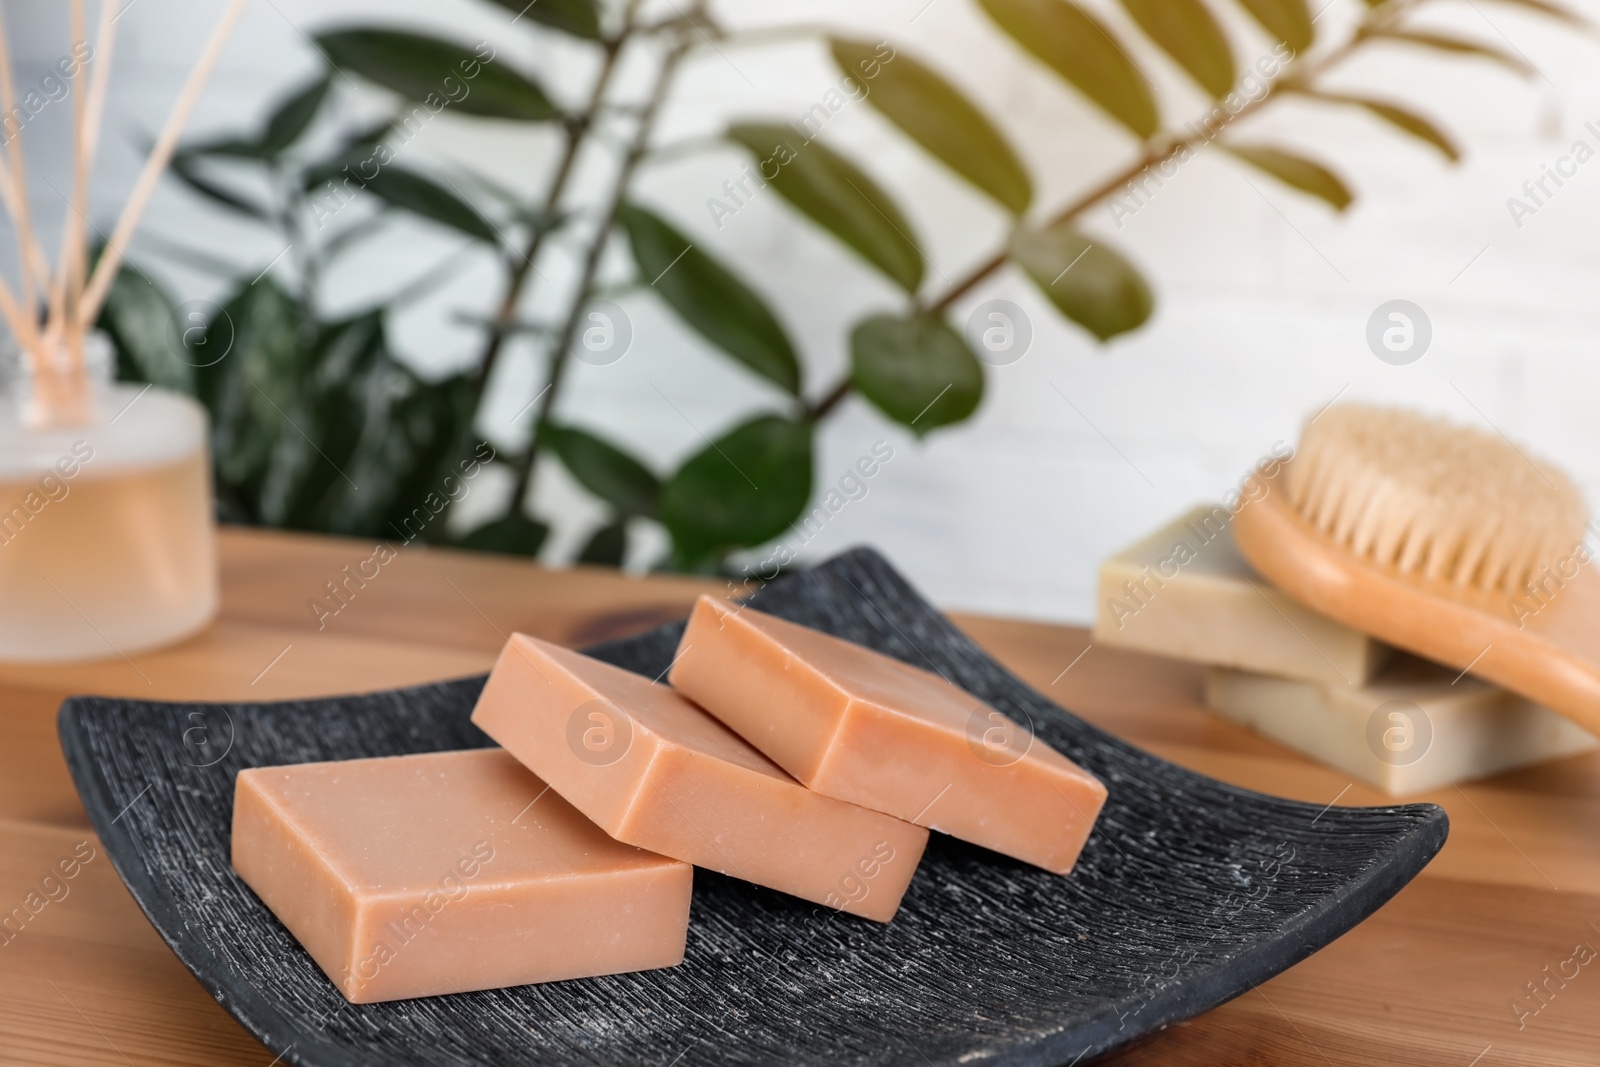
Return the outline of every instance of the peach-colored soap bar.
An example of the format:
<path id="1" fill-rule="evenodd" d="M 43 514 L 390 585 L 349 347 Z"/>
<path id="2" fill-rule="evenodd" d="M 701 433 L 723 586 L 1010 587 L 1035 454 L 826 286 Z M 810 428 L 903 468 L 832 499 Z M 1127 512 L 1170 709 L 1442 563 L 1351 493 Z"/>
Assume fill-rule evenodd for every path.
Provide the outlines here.
<path id="1" fill-rule="evenodd" d="M 721 724 L 664 685 L 526 635 L 514 634 L 501 654 L 473 714 L 474 722 L 616 839 L 880 922 L 893 917 L 927 843 L 926 829 L 807 790 Z"/>
<path id="2" fill-rule="evenodd" d="M 232 848 L 234 869 L 295 936 L 348 1000 L 365 1003 L 673 966 L 683 959 L 691 895 L 691 866 L 613 840 L 503 750 L 480 750 L 249 769 L 237 775 Z"/>
<path id="3" fill-rule="evenodd" d="M 815 791 L 906 819 L 1063 875 L 1073 867 L 1106 797 L 1106 788 L 1088 773 L 983 702 L 938 676 L 846 641 L 747 608 L 737 609 L 703 595 L 694 609 L 670 675 L 671 683 Z"/>

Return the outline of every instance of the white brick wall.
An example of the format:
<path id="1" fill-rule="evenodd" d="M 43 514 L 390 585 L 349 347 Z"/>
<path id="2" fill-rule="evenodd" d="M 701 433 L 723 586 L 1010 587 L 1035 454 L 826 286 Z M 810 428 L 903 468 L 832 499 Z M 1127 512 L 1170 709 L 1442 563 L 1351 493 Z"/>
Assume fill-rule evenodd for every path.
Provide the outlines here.
<path id="1" fill-rule="evenodd" d="M 878 438 L 891 440 L 897 456 L 808 550 L 817 555 L 862 541 L 879 545 L 941 604 L 1070 621 L 1089 617 L 1093 570 L 1100 556 L 1196 500 L 1219 496 L 1259 454 L 1333 396 L 1376 398 L 1480 418 L 1567 465 L 1592 491 L 1600 475 L 1600 363 L 1596 358 L 1600 160 L 1591 161 L 1518 229 L 1505 201 L 1580 138 L 1599 149 L 1600 45 L 1493 1 L 1439 0 L 1427 20 L 1523 53 L 1542 73 L 1525 81 L 1489 64 L 1376 48 L 1338 77 L 1340 86 L 1408 100 L 1454 129 L 1468 152 L 1460 167 L 1357 114 L 1299 102 L 1277 105 L 1239 133 L 1299 148 L 1336 166 L 1360 193 L 1343 218 L 1208 150 L 1118 230 L 1108 213 L 1091 213 L 1086 225 L 1134 257 L 1158 289 L 1159 311 L 1147 329 L 1103 348 L 1055 318 L 1026 284 L 1008 273 L 961 306 L 999 295 L 1024 305 L 1036 328 L 1032 351 L 1019 363 L 992 371 L 986 403 L 972 423 L 916 443 L 853 399 L 827 427 L 819 457 L 818 482 L 832 482 Z M 806 0 L 784 6 L 793 18 L 846 24 L 897 40 L 950 73 L 1005 122 L 1038 178 L 1040 204 L 1059 203 L 1129 158 L 1128 140 L 995 34 L 967 0 L 899 0 L 872 5 Z M 839 373 L 848 323 L 866 310 L 893 305 L 889 287 L 766 195 L 716 230 L 703 205 L 740 160 L 727 152 L 652 169 L 646 193 L 721 256 L 745 266 L 803 344 L 813 391 Z M 714 431 L 772 395 L 683 331 L 646 298 L 629 298 L 637 338 L 630 356 L 610 368 L 578 367 L 563 405 L 564 416 L 611 432 L 665 467 Z M 263 0 L 252 9 L 195 124 L 220 129 L 260 113 L 269 97 L 314 67 L 301 33 L 351 17 L 411 18 L 470 38 L 503 27 L 503 15 L 477 2 Z M 200 0 L 137 0 L 126 16 L 97 215 L 109 221 L 138 161 L 134 146 L 157 124 L 218 5 Z M 832 121 L 826 134 L 900 194 L 940 274 L 954 278 L 997 240 L 1001 219 L 859 105 Z M 709 134 L 729 115 L 799 115 L 835 78 L 814 46 L 707 53 L 684 80 L 666 136 Z M 455 307 L 486 307 L 493 274 L 483 263 L 402 320 L 404 352 L 420 365 L 444 368 L 470 358 L 473 338 L 449 321 Z M 440 121 L 419 141 L 418 158 L 472 155 L 475 165 L 530 187 L 549 139 Z M 343 299 L 381 291 L 431 263 L 456 243 L 419 223 L 338 278 Z M 1384 365 L 1365 347 L 1364 330 L 1373 308 L 1394 297 L 1416 301 L 1433 320 L 1432 349 L 1411 366 Z M 277 250 L 169 189 L 149 216 L 151 232 L 208 235 L 221 254 L 260 266 Z M 64 5 L 34 5 L 12 14 L 28 79 L 60 51 Z M 539 501 L 564 516 L 551 553 L 570 552 L 600 512 L 558 472 L 549 472 Z M 584 62 L 558 48 L 517 46 L 501 29 L 494 40 L 564 95 L 574 93 Z M 493 418 L 497 432 L 540 386 L 529 352 L 508 367 Z M 1141 47 L 1171 115 L 1200 110 L 1201 102 L 1162 58 Z M 43 122 L 30 144 L 38 171 L 64 175 L 64 127 Z M 185 298 L 214 295 L 215 279 L 169 270 Z M 721 8 L 732 22 L 771 20 L 770 6 L 747 0 Z M 1349 20 L 1356 0 L 1336 0 L 1318 24 L 1328 34 Z M 1268 44 L 1234 17 L 1240 56 L 1263 54 Z M 41 184 L 35 202 L 47 214 L 56 196 Z"/>

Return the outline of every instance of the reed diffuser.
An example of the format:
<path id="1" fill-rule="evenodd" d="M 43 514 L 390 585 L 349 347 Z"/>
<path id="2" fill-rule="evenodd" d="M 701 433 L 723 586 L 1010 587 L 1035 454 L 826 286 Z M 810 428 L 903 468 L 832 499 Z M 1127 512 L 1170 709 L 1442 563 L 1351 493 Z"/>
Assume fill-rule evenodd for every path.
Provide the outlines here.
<path id="1" fill-rule="evenodd" d="M 248 0 L 231 0 L 189 76 L 95 265 L 89 264 L 89 187 L 105 109 L 120 3 L 103 0 L 93 49 L 71 75 L 74 174 L 60 248 L 53 268 L 42 250 L 30 212 L 24 152 L 7 32 L 0 19 L 0 104 L 5 108 L 5 150 L 0 162 L 0 203 L 12 219 L 17 237 L 17 286 L 0 277 L 0 311 L 14 341 L 0 390 L 0 660 L 49 661 L 113 657 L 175 641 L 204 627 L 216 612 L 218 597 L 207 421 L 203 408 L 187 397 L 156 388 L 117 385 L 110 344 L 92 328 L 123 261 L 124 251 L 173 153 L 179 137 Z M 85 0 L 69 0 L 73 44 L 86 41 Z"/>

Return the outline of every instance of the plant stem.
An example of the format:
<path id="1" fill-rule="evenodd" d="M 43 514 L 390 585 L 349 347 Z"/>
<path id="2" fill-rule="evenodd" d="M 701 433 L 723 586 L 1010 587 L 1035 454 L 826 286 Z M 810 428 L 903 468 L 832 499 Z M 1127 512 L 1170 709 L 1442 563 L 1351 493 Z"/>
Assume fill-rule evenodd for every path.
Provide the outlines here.
<path id="1" fill-rule="evenodd" d="M 1121 171 L 1115 173 L 1052 216 L 1046 224 L 1046 228 L 1067 222 L 1136 178 L 1151 166 L 1158 166 L 1180 152 L 1193 138 L 1171 140 L 1163 150 L 1149 149 Z M 920 308 L 923 314 L 937 315 L 945 311 L 955 302 L 1004 266 L 1009 259 L 1009 249 L 1002 247 L 950 288 L 939 299 Z M 1260 99 L 1265 100 L 1271 91 Z"/>
<path id="2" fill-rule="evenodd" d="M 640 0 L 630 0 L 623 26 L 616 37 L 605 40 L 602 62 L 585 109 L 566 126 L 565 145 L 545 197 L 544 211 L 551 215 L 558 207 L 578 156 L 592 127 L 594 117 L 608 90 L 624 45 L 632 31 L 633 17 Z M 549 229 L 537 226 L 530 235 L 520 257 L 510 262 L 505 290 L 482 354 L 479 359 L 475 385 L 480 399 L 503 349 L 508 327 L 514 320 L 525 288 Z"/>
<path id="3" fill-rule="evenodd" d="M 810 421 L 815 422 L 819 421 L 828 415 L 845 399 L 852 389 L 852 381 L 850 376 L 847 372 L 836 385 L 820 400 L 808 409 L 806 416 Z"/>
<path id="4" fill-rule="evenodd" d="M 550 378 L 538 405 L 528 446 L 518 461 L 518 478 L 512 498 L 514 507 L 520 507 L 530 491 L 545 426 L 558 396 L 584 310 L 592 292 L 600 263 L 635 171 L 648 152 L 649 140 L 677 66 L 691 45 L 681 40 L 672 46 L 663 59 L 627 151 L 622 160 L 600 225 L 588 247 L 580 275 L 580 279 L 561 329 L 552 342 Z"/>
<path id="5" fill-rule="evenodd" d="M 1152 147 L 1122 170 L 1105 179 L 1051 216 L 1044 228 L 1066 224 L 1132 181 L 1149 168 L 1163 164 L 1181 153 L 1213 141 L 1229 125 L 1258 110 L 1274 98 L 1301 85 L 1308 79 L 1324 72 L 1349 56 L 1366 38 L 1362 31 L 1311 65 L 1306 70 L 1274 80 L 1256 100 L 1249 101 L 1213 132 L 1196 127 L 1186 136 L 1170 136 L 1166 141 Z M 1009 258 L 1009 251 L 1003 248 L 955 284 L 941 297 L 924 308 L 925 313 L 938 314 L 1005 265 Z"/>
<path id="6" fill-rule="evenodd" d="M 295 179 L 299 176 L 286 173 L 281 166 L 274 164 L 271 169 L 270 181 L 277 191 L 280 205 L 275 214 L 278 226 L 289 244 L 298 279 L 299 300 L 305 312 L 299 324 L 308 346 L 319 320 L 317 293 L 319 284 L 318 251 L 305 221 L 308 213 L 303 192 L 303 182 Z"/>
<path id="7" fill-rule="evenodd" d="M 1299 89 L 1311 78 L 1323 73 L 1347 58 L 1377 29 L 1391 24 L 1408 4 L 1395 2 L 1373 11 L 1351 38 L 1300 71 L 1293 71 L 1271 83 L 1263 94 L 1244 105 L 1213 132 L 1195 126 L 1187 137 L 1171 134 L 1151 142 L 1139 157 L 1056 212 L 1046 224 L 1046 228 L 1069 222 L 1135 179 L 1148 168 L 1161 165 L 1181 153 L 1213 140 L 1227 126 L 1256 111 L 1276 96 Z M 921 314 L 938 315 L 948 310 L 951 305 L 1005 266 L 1010 257 L 1009 250 L 1003 246 L 953 285 L 939 298 L 918 308 Z M 847 373 L 810 412 L 812 420 L 819 420 L 833 410 L 853 389 L 850 377 Z"/>

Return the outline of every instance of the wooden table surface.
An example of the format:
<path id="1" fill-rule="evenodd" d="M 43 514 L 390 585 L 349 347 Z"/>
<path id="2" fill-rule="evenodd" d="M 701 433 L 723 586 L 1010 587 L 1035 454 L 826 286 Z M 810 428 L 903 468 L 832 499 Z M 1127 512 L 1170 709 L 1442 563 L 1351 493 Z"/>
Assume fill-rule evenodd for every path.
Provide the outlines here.
<path id="1" fill-rule="evenodd" d="M 486 671 L 508 633 L 520 630 L 573 646 L 621 636 L 681 615 L 695 594 L 718 585 L 684 577 L 636 579 L 601 570 L 550 571 L 520 561 L 407 548 L 320 630 L 308 603 L 339 570 L 372 554 L 365 542 L 230 530 L 222 535 L 223 607 L 219 620 L 199 637 L 161 652 L 70 667 L 0 667 L 0 913 L 20 904 L 73 851 L 93 856 L 17 936 L 0 944 L 0 1064 L 259 1065 L 274 1061 L 202 990 L 149 926 L 98 846 L 67 774 L 55 732 L 55 709 L 69 693 L 95 693 L 170 699 L 276 699 L 398 686 Z M 1600 791 L 1600 756 L 1590 755 L 1425 796 L 1449 810 L 1450 841 L 1422 876 L 1361 927 L 1272 982 L 1115 1059 L 1119 1065 L 1475 1065 L 1600 1063 Z M 1172 761 L 1235 784 L 1322 804 L 1383 803 L 1382 795 L 1204 711 L 1198 702 L 1199 672 L 1190 666 L 1094 647 L 1081 629 L 960 615 L 959 625 L 1020 676 L 1087 719 Z"/>

